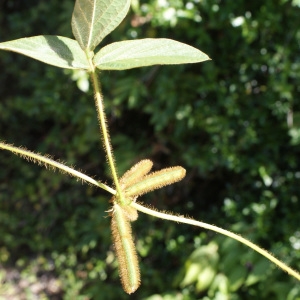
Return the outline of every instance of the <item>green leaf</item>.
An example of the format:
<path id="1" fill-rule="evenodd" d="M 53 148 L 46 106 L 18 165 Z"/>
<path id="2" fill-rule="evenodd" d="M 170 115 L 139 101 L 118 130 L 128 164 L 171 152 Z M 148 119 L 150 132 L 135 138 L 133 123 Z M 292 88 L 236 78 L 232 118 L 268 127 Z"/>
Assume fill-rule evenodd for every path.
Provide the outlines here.
<path id="1" fill-rule="evenodd" d="M 195 63 L 201 62 L 209 59 L 208 56 L 199 50 L 191 46 L 169 39 L 141 39 L 137 40 L 134 40 L 118 42 L 110 44 L 102 48 L 94 57 L 94 62 L 97 68 L 104 70 L 121 70 L 147 66 L 158 64 L 172 64 Z"/>
<path id="2" fill-rule="evenodd" d="M 72 30 L 75 37 L 83 50 L 89 50 L 93 51 L 96 46 L 112 31 L 118 26 L 125 17 L 130 7 L 130 0 L 76 0 L 72 18 Z"/>
<path id="3" fill-rule="evenodd" d="M 89 69 L 89 64 L 86 57 L 84 52 L 80 47 L 77 41 L 65 37 L 48 35 L 43 35 L 41 36 L 36 36 L 27 38 L 23 38 L 6 42 L 0 43 L 0 49 L 19 53 L 30 57 L 48 64 L 63 68 L 74 69 Z"/>

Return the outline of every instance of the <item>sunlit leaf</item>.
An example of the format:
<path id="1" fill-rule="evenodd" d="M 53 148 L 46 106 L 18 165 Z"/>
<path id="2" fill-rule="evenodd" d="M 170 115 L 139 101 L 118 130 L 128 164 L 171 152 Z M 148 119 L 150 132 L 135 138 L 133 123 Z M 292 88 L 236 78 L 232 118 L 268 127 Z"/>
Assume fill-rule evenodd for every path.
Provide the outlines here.
<path id="1" fill-rule="evenodd" d="M 88 69 L 89 65 L 84 52 L 80 47 L 77 41 L 65 37 L 48 35 L 43 35 L 41 36 L 36 36 L 27 38 L 23 38 L 6 42 L 0 43 L 0 49 L 19 53 L 30 57 L 48 64 L 63 68 L 74 69 Z"/>
<path id="2" fill-rule="evenodd" d="M 138 40 L 134 40 L 118 42 L 110 44 L 102 48 L 94 57 L 94 62 L 97 68 L 105 70 L 121 70 L 159 64 L 172 64 L 195 63 L 201 62 L 210 59 L 207 55 L 199 50 L 191 46 L 169 39 L 140 39 Z"/>
<path id="3" fill-rule="evenodd" d="M 130 0 L 76 0 L 72 18 L 72 30 L 75 37 L 83 50 L 93 50 L 103 39 L 106 36 L 118 26 L 127 14 L 130 6 Z"/>

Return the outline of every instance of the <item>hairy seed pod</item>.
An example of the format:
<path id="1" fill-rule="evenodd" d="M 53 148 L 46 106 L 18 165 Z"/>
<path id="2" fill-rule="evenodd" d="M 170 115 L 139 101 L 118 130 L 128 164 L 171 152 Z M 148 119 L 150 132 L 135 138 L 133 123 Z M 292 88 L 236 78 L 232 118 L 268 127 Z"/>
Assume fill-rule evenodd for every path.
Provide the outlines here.
<path id="1" fill-rule="evenodd" d="M 151 169 L 153 165 L 152 161 L 148 159 L 144 160 L 143 160 L 136 164 L 132 167 L 121 177 L 120 182 L 121 185 L 123 189 L 124 189 L 134 184 L 142 179 Z"/>
<path id="2" fill-rule="evenodd" d="M 124 291 L 129 294 L 130 294 L 136 291 L 140 284 L 140 274 L 137 255 L 132 235 L 131 226 L 128 218 L 125 214 L 122 207 L 118 204 L 114 204 L 112 214 L 111 226 L 112 232 L 113 241 L 116 252 L 117 257 L 119 264 L 119 273 Z"/>
<path id="3" fill-rule="evenodd" d="M 126 196 L 124 197 L 129 197 L 138 196 L 142 195 L 148 192 L 179 181 L 184 177 L 186 173 L 185 169 L 179 166 L 163 169 L 159 171 L 151 173 L 147 175 L 139 182 L 127 188 L 125 192 Z"/>

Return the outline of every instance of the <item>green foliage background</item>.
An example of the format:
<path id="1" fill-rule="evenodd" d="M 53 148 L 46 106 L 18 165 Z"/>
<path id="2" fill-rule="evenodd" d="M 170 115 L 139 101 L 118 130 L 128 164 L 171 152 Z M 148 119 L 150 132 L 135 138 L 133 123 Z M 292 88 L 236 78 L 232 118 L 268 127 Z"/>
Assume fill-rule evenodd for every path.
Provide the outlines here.
<path id="1" fill-rule="evenodd" d="M 173 211 L 238 232 L 267 249 L 296 269 L 300 269 L 299 191 L 300 169 L 300 54 L 300 3 L 296 0 L 265 1 L 177 0 L 135 1 L 129 14 L 120 27 L 104 40 L 104 44 L 127 39 L 153 37 L 167 37 L 189 44 L 208 54 L 213 60 L 200 64 L 173 66 L 158 66 L 119 72 L 102 72 L 101 79 L 111 133 L 120 174 L 141 158 L 153 159 L 156 169 L 180 164 L 187 169 L 187 176 L 182 182 L 144 197 L 143 201 L 163 210 Z M 142 285 L 135 295 L 127 296 L 121 289 L 109 233 L 109 220 L 105 211 L 109 209 L 109 194 L 31 164 L 5 151 L 0 153 L 0 275 L 3 282 L 0 294 L 5 297 L 12 287 L 5 277 L 9 268 L 19 269 L 19 276 L 33 282 L 42 281 L 44 276 L 56 278 L 60 288 L 56 293 L 46 289 L 40 295 L 41 299 L 185 299 L 300 299 L 300 288 L 298 283 L 258 255 L 235 242 L 210 232 L 141 215 L 134 225 L 135 238 L 141 259 Z M 0 52 L 0 139 L 52 156 L 109 182 L 109 175 L 101 145 L 91 89 L 83 91 L 87 83 L 85 73 L 61 70 L 16 54 Z M 42 1 L 0 0 L 0 42 L 43 33 L 72 37 L 70 22 L 74 1 Z M 24 290 L 29 300 L 31 292 L 29 288 Z"/>

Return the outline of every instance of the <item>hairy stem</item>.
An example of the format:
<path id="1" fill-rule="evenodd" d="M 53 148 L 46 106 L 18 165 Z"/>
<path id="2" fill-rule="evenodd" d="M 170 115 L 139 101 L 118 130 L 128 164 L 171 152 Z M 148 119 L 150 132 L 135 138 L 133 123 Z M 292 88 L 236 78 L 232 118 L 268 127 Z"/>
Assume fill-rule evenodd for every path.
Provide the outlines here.
<path id="1" fill-rule="evenodd" d="M 104 108 L 104 103 L 100 85 L 96 71 L 96 69 L 92 61 L 90 53 L 86 53 L 90 64 L 90 74 L 94 89 L 95 97 L 95 103 L 98 115 L 98 119 L 100 124 L 100 128 L 102 135 L 104 147 L 110 168 L 113 179 L 120 201 L 123 203 L 122 199 L 123 199 L 116 168 L 115 161 L 113 156 L 113 152 L 110 140 L 109 132 L 108 127 L 106 122 L 106 118 Z"/>
<path id="2" fill-rule="evenodd" d="M 244 238 L 238 235 L 226 230 L 213 225 L 208 224 L 203 222 L 197 221 L 180 216 L 171 215 L 153 210 L 145 207 L 135 202 L 131 202 L 131 206 L 137 209 L 137 210 L 155 217 L 176 222 L 183 223 L 204 228 L 210 230 L 211 230 L 229 237 L 238 241 L 242 243 L 264 256 L 283 270 L 300 281 L 300 274 L 276 258 L 268 252 L 255 244 Z"/>
<path id="3" fill-rule="evenodd" d="M 46 167 L 57 168 L 63 172 L 75 177 L 76 177 L 86 182 L 90 183 L 107 191 L 112 194 L 116 195 L 116 191 L 108 186 L 102 183 L 97 181 L 92 178 L 61 163 L 55 161 L 48 156 L 43 156 L 39 154 L 30 151 L 24 148 L 16 147 L 12 145 L 1 142 L 0 143 L 0 148 L 6 150 L 13 152 L 13 153 L 18 155 L 21 157 L 34 162 L 40 165 L 44 165 Z"/>

